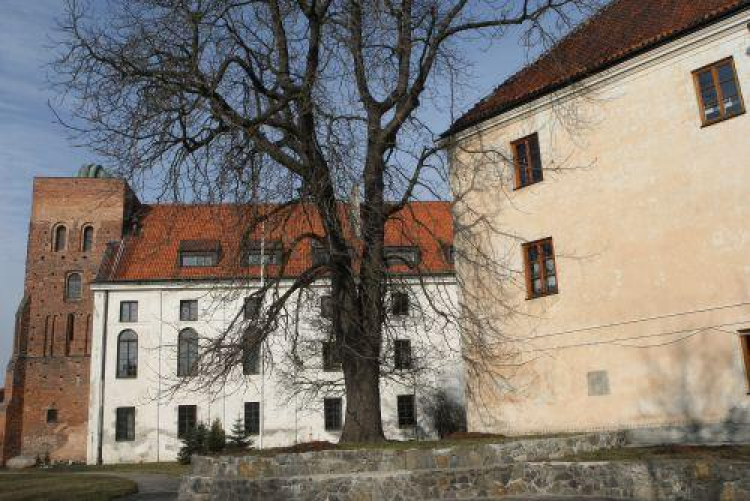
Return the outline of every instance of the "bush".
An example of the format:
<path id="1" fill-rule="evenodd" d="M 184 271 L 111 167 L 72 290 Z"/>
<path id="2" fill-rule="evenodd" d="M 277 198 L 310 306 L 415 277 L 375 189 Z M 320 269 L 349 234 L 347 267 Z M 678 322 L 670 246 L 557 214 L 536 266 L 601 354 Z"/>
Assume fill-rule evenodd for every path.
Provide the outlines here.
<path id="1" fill-rule="evenodd" d="M 183 444 L 178 454 L 178 461 L 182 464 L 190 464 L 192 455 L 195 454 L 204 454 L 208 452 L 207 443 L 208 430 L 203 423 L 199 423 L 195 428 L 188 430 L 183 438 Z"/>
<path id="2" fill-rule="evenodd" d="M 253 442 L 248 433 L 246 432 L 242 418 L 239 415 L 234 422 L 229 436 L 227 437 L 228 441 L 228 447 L 234 450 L 241 451 L 250 448 Z"/>
<path id="3" fill-rule="evenodd" d="M 226 435 L 219 419 L 218 418 L 214 420 L 212 424 L 206 440 L 206 447 L 209 453 L 215 454 L 223 451 L 226 447 Z"/>
<path id="4" fill-rule="evenodd" d="M 466 431 L 466 416 L 464 406 L 449 395 L 446 391 L 441 389 L 437 391 L 423 401 L 423 411 L 429 420 L 441 439 L 445 438 L 454 433 Z"/>

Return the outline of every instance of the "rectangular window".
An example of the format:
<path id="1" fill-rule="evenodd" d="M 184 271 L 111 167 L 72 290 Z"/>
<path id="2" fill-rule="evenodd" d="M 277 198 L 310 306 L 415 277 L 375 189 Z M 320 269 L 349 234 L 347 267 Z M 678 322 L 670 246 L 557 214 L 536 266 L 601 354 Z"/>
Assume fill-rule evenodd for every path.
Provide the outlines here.
<path id="1" fill-rule="evenodd" d="M 280 265 L 282 262 L 283 254 L 283 250 L 280 242 L 274 241 L 267 242 L 263 245 L 257 242 L 249 245 L 247 249 L 246 262 L 248 266 L 259 266 L 264 264 L 269 265 Z"/>
<path id="2" fill-rule="evenodd" d="M 442 245 L 441 247 L 443 254 L 444 259 L 446 263 L 451 265 L 455 264 L 455 249 L 453 245 Z"/>
<path id="3" fill-rule="evenodd" d="M 391 312 L 393 316 L 408 316 L 410 307 L 410 299 L 408 293 L 402 292 L 393 292 L 391 295 Z"/>
<path id="4" fill-rule="evenodd" d="M 405 265 L 409 267 L 415 267 L 420 263 L 421 255 L 419 248 L 411 246 L 392 246 L 384 248 L 384 254 L 386 266 L 390 267 L 400 265 Z"/>
<path id="5" fill-rule="evenodd" d="M 412 367 L 411 345 L 410 340 L 396 339 L 394 342 L 394 367 L 398 370 L 402 370 L 411 369 Z"/>
<path id="6" fill-rule="evenodd" d="M 178 405 L 178 438 L 184 438 L 188 431 L 194 429 L 197 424 L 197 405 Z"/>
<path id="7" fill-rule="evenodd" d="M 525 270 L 527 286 L 527 295 L 528 299 L 554 294 L 558 292 L 558 285 L 554 252 L 552 240 L 551 237 L 541 240 L 524 244 L 523 248 L 525 264 Z"/>
<path id="8" fill-rule="evenodd" d="M 326 431 L 338 431 L 342 429 L 342 398 L 324 398 L 324 422 Z"/>
<path id="9" fill-rule="evenodd" d="M 744 362 L 745 373 L 747 382 L 747 390 L 750 394 L 750 332 L 744 331 L 746 332 L 741 332 L 739 337 L 740 339 L 742 355 Z"/>
<path id="10" fill-rule="evenodd" d="M 250 320 L 257 319 L 260 314 L 262 301 L 260 297 L 255 296 L 245 297 L 243 308 L 243 318 L 246 320 Z"/>
<path id="11" fill-rule="evenodd" d="M 414 395 L 399 395 L 397 398 L 397 406 L 399 427 L 411 427 L 416 424 L 414 400 Z"/>
<path id="12" fill-rule="evenodd" d="M 120 301 L 120 322 L 138 322 L 138 301 Z"/>
<path id="13" fill-rule="evenodd" d="M 243 375 L 255 375 L 260 374 L 260 348 L 257 346 L 246 346 L 243 351 Z"/>
<path id="14" fill-rule="evenodd" d="M 329 258 L 327 250 L 320 245 L 315 243 L 313 243 L 311 247 L 311 258 L 313 266 L 322 266 L 328 263 Z"/>
<path id="15" fill-rule="evenodd" d="M 740 89 L 735 70 L 733 59 L 731 57 L 694 71 L 693 75 L 703 124 L 708 125 L 736 116 L 744 112 L 744 107 Z"/>
<path id="16" fill-rule="evenodd" d="M 515 188 L 517 189 L 543 181 L 543 175 L 538 135 L 535 133 L 531 135 L 512 142 L 511 144 L 513 152 L 515 175 Z"/>
<path id="17" fill-rule="evenodd" d="M 57 409 L 48 409 L 46 415 L 46 422 L 52 424 L 57 423 L 58 419 L 58 413 Z"/>
<path id="18" fill-rule="evenodd" d="M 256 435 L 260 433 L 260 406 L 259 402 L 245 402 L 244 407 L 244 422 L 245 432 L 252 435 Z"/>
<path id="19" fill-rule="evenodd" d="M 324 371 L 337 371 L 341 370 L 341 361 L 340 354 L 336 346 L 335 342 L 329 341 L 324 341 L 322 344 L 322 349 L 323 367 Z"/>
<path id="20" fill-rule="evenodd" d="M 180 300 L 180 321 L 198 321 L 198 300 Z"/>
<path id="21" fill-rule="evenodd" d="M 218 252 L 212 251 L 180 251 L 180 267 L 212 267 L 217 266 L 218 260 Z"/>
<path id="22" fill-rule="evenodd" d="M 135 440 L 135 407 L 120 407 L 116 409 L 116 425 L 115 430 L 116 434 L 115 439 L 117 441 L 131 441 Z"/>
<path id="23" fill-rule="evenodd" d="M 331 319 L 333 316 L 333 303 L 332 296 L 326 295 L 321 297 L 320 306 L 320 315 L 322 318 Z"/>

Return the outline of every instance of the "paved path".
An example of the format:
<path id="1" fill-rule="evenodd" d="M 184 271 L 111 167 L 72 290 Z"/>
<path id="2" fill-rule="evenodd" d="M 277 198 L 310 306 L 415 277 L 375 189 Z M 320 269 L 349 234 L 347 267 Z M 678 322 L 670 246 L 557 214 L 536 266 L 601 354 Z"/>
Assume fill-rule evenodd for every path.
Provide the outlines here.
<path id="1" fill-rule="evenodd" d="M 100 474 L 116 476 L 134 481 L 138 486 L 138 493 L 117 499 L 125 501 L 172 501 L 177 499 L 178 491 L 182 477 L 162 474 L 127 472 L 107 471 Z M 91 472 L 86 474 L 99 474 Z"/>

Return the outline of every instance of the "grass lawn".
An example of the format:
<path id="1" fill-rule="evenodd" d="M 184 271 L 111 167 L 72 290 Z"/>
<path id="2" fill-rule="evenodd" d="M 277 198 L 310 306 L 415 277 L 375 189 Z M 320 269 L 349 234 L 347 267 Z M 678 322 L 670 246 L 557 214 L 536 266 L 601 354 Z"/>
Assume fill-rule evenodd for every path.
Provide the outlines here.
<path id="1" fill-rule="evenodd" d="M 189 472 L 189 465 L 183 465 L 176 462 L 147 462 L 145 463 L 128 463 L 105 465 L 56 465 L 51 467 L 46 471 L 53 472 L 107 472 L 130 473 L 146 473 L 161 474 L 173 476 L 181 476 Z"/>
<path id="2" fill-rule="evenodd" d="M 135 483 L 129 480 L 112 476 L 102 475 L 82 475 L 70 473 L 33 472 L 35 473 L 0 473 L 0 501 L 32 500 L 65 501 L 69 500 L 82 501 L 105 501 L 117 497 L 137 492 L 137 487 Z"/>
<path id="3" fill-rule="evenodd" d="M 666 459 L 713 460 L 717 459 L 743 461 L 750 461 L 750 446 L 745 445 L 737 446 L 702 446 L 680 445 L 661 445 L 663 446 L 639 447 L 630 447 L 611 449 L 606 449 L 576 454 L 559 459 L 561 461 L 636 461 Z"/>

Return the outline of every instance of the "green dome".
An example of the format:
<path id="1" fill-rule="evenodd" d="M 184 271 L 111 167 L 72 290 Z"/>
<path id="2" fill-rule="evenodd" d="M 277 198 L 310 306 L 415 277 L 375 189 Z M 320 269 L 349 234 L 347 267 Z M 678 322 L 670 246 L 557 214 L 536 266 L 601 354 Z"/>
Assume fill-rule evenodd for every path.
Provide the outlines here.
<path id="1" fill-rule="evenodd" d="M 102 166 L 97 164 L 85 164 L 77 171 L 76 177 L 81 178 L 112 178 L 111 174 Z"/>

